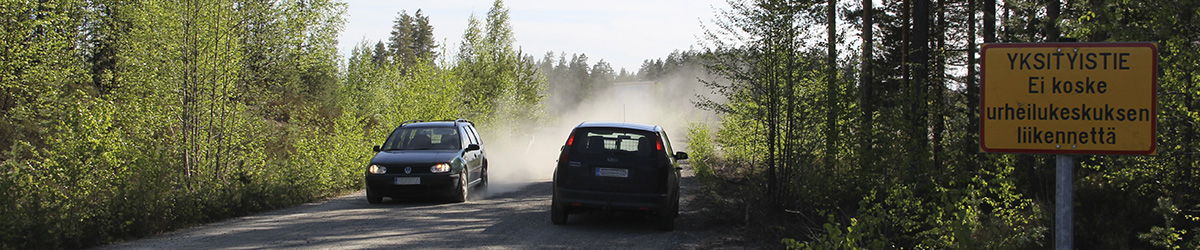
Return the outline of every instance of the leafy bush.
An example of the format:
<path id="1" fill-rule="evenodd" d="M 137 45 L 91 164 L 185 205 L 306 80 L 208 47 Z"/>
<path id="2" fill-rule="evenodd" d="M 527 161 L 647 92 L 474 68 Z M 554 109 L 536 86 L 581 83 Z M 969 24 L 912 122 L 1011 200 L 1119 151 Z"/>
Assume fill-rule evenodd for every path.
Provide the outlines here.
<path id="1" fill-rule="evenodd" d="M 709 178 L 713 175 L 713 171 L 711 167 L 712 161 L 716 155 L 714 155 L 715 146 L 712 140 L 712 136 L 707 126 L 701 123 L 691 123 L 688 128 L 688 135 L 687 133 L 689 156 L 689 164 L 694 170 L 698 178 Z"/>

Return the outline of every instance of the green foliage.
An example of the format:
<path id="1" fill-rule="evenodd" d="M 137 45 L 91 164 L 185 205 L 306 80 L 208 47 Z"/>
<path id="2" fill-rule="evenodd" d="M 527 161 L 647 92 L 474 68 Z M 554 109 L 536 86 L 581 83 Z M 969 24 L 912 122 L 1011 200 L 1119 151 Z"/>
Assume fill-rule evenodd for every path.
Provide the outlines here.
<path id="1" fill-rule="evenodd" d="M 377 135 L 385 136 L 398 122 L 411 119 L 436 120 L 460 117 L 463 103 L 459 101 L 464 83 L 452 70 L 439 67 L 428 60 L 418 60 L 422 63 L 414 65 L 403 65 L 398 62 L 391 62 L 380 65 L 375 63 L 372 50 L 364 42 L 353 50 L 349 59 L 345 81 L 337 90 L 336 98 L 344 113 L 350 115 L 369 117 L 372 122 L 388 125 L 380 127 Z"/>
<path id="2" fill-rule="evenodd" d="M 710 168 L 727 172 L 712 179 L 699 178 L 708 186 L 726 187 L 712 190 L 738 190 L 724 186 L 742 180 L 754 180 L 740 187 L 754 192 L 746 200 L 774 204 L 746 214 L 763 216 L 751 230 L 751 237 L 773 237 L 791 248 L 820 249 L 900 248 L 967 249 L 1014 249 L 1045 248 L 1052 240 L 1053 164 L 1046 156 L 980 155 L 971 123 L 979 118 L 974 114 L 967 79 L 961 71 L 947 70 L 966 59 L 965 39 L 982 40 L 960 23 L 968 18 L 971 1 L 923 1 L 935 10 L 931 16 L 914 15 L 914 1 L 893 1 L 874 11 L 881 40 L 874 43 L 883 56 L 838 61 L 830 66 L 811 45 L 825 38 L 794 27 L 812 27 L 826 14 L 821 1 L 730 1 L 729 9 L 719 11 L 715 24 L 706 34 L 705 64 L 710 73 L 723 77 L 726 82 L 706 81 L 710 88 L 729 100 L 699 103 L 724 114 L 720 126 L 712 128 L 714 149 L 697 170 L 700 177 Z M 1097 0 L 1066 3 L 1055 20 L 1046 1 L 1005 1 L 1000 8 L 999 42 L 1041 42 L 1061 36 L 1088 42 L 1154 41 L 1160 50 L 1158 156 L 1081 156 L 1076 187 L 1076 247 L 1086 249 L 1196 248 L 1200 186 L 1197 163 L 1196 106 L 1200 43 L 1196 43 L 1198 0 L 1148 1 Z M 870 73 L 881 79 L 873 88 L 860 92 L 851 84 L 824 90 L 824 78 L 853 79 L 859 68 L 857 60 L 872 60 Z M 931 55 L 919 55 L 922 41 L 912 40 L 918 21 L 929 21 Z M 642 73 L 656 75 L 665 63 L 646 61 Z M 876 108 L 854 116 L 858 111 L 856 98 L 864 98 Z M 703 128 L 691 127 L 691 136 L 704 136 Z M 828 66 L 838 67 L 834 73 L 818 69 Z M 859 119 L 873 122 L 859 128 Z M 913 68 L 927 64 L 929 72 Z M 846 93 L 868 93 L 855 98 Z M 928 61 L 913 61 L 928 56 Z"/>
<path id="3" fill-rule="evenodd" d="M 487 135 L 503 138 L 528 136 L 528 131 L 517 131 L 498 128 L 508 128 L 518 124 L 522 126 L 536 126 L 543 117 L 544 107 L 542 103 L 546 86 L 546 77 L 540 73 L 534 59 L 515 49 L 512 29 L 509 23 L 508 10 L 500 0 L 496 0 L 483 21 L 473 16 L 468 20 L 468 27 L 464 34 L 454 71 L 465 82 L 462 87 L 467 106 L 466 117 L 481 122 Z"/>
<path id="4" fill-rule="evenodd" d="M 1 1 L 0 6 L 0 16 L 6 20 L 0 32 L 0 45 L 7 49 L 0 50 L 0 149 L 27 143 L 43 146 L 35 135 L 46 132 L 48 119 L 63 111 L 56 103 L 58 97 L 71 94 L 88 76 L 79 54 L 72 53 L 77 39 L 76 34 L 69 32 L 83 22 L 79 10 L 84 3 L 77 1 L 45 1 L 37 4 L 21 1 Z M 4 156 L 1 160 L 17 156 Z"/>
<path id="5" fill-rule="evenodd" d="M 370 149 L 400 121 L 412 119 L 434 120 L 463 117 L 472 103 L 462 103 L 467 80 L 502 85 L 479 111 L 481 115 L 506 114 L 486 121 L 536 120 L 539 116 L 543 80 L 529 59 L 512 50 L 511 32 L 489 32 L 489 36 L 505 35 L 508 39 L 492 39 L 469 57 L 476 58 L 473 71 L 435 65 L 433 53 L 418 54 L 413 60 L 381 60 L 388 52 L 381 42 L 374 50 L 365 43 L 354 50 L 343 73 L 335 43 L 344 21 L 345 4 L 334 0 L 303 1 L 237 0 L 201 1 L 0 1 L 0 17 L 9 18 L 0 34 L 0 90 L 0 205 L 0 249 L 81 248 L 337 195 L 361 188 L 363 165 L 372 154 Z M 508 29 L 505 9 L 497 2 L 498 10 L 489 15 L 489 27 Z M 413 22 L 418 37 L 432 35 L 426 19 L 419 11 Z"/>
<path id="6" fill-rule="evenodd" d="M 391 36 L 388 41 L 388 53 L 382 53 L 379 55 L 385 55 L 392 58 L 393 61 L 402 65 L 410 66 L 418 63 L 417 59 L 431 60 L 437 57 L 436 49 L 438 46 L 433 39 L 433 28 L 429 23 L 429 17 L 422 14 L 422 12 L 419 8 L 413 15 L 408 15 L 405 11 L 401 11 L 395 20 L 391 34 Z"/>
<path id="7" fill-rule="evenodd" d="M 713 174 L 713 170 L 711 166 L 712 162 L 716 156 L 715 153 L 716 146 L 713 141 L 713 136 L 706 124 L 699 123 L 691 123 L 688 127 L 687 137 L 688 141 L 689 158 L 689 162 L 698 178 L 712 178 Z"/>
<path id="8" fill-rule="evenodd" d="M 1200 44 L 1195 43 L 1197 31 L 1200 27 L 1196 21 L 1200 8 L 1200 0 L 1145 1 L 1097 0 L 1069 4 L 1066 8 L 1073 10 L 1064 15 L 1063 30 L 1069 31 L 1066 36 L 1089 42 L 1115 42 L 1146 41 L 1155 42 L 1159 53 L 1158 98 L 1159 112 L 1157 157 L 1113 157 L 1095 156 L 1083 161 L 1079 191 L 1090 195 L 1077 198 L 1081 204 L 1095 209 L 1082 210 L 1077 216 L 1102 218 L 1119 214 L 1128 220 L 1106 224 L 1106 220 L 1082 220 L 1081 226 L 1102 227 L 1106 229 L 1095 234 L 1098 239 L 1095 246 L 1080 243 L 1081 247 L 1104 248 L 1124 247 L 1145 248 L 1149 247 L 1195 249 L 1200 238 L 1195 233 L 1200 224 L 1196 219 L 1195 207 L 1200 206 L 1200 187 L 1197 183 L 1200 172 L 1195 155 L 1198 147 L 1196 139 L 1198 117 L 1196 98 L 1200 76 Z M 1113 197 L 1122 197 L 1123 202 L 1113 202 Z"/>
<path id="9" fill-rule="evenodd" d="M 735 147 L 728 151 L 736 159 L 750 163 L 765 170 L 767 200 L 780 207 L 797 206 L 828 205 L 828 200 L 797 201 L 807 193 L 815 194 L 819 197 L 837 197 L 809 188 L 822 186 L 816 182 L 837 183 L 836 174 L 851 170 L 843 157 L 848 141 L 838 140 L 845 131 L 838 121 L 849 122 L 848 114 L 854 112 L 854 106 L 826 105 L 831 100 L 843 100 L 848 89 L 838 84 L 829 85 L 827 71 L 822 70 L 820 48 L 805 47 L 803 39 L 813 36 L 813 30 L 801 28 L 818 22 L 810 13 L 805 12 L 814 6 L 813 2 L 760 1 L 756 2 L 731 2 L 732 10 L 721 13 L 717 22 L 719 29 L 706 32 L 711 45 L 703 55 L 707 60 L 706 68 L 715 76 L 722 77 L 727 81 L 705 81 L 706 85 L 727 98 L 726 102 L 702 102 L 701 106 L 725 113 L 722 127 L 717 133 L 723 145 Z"/>
<path id="10" fill-rule="evenodd" d="M 1165 223 L 1163 226 L 1156 226 L 1152 227 L 1150 232 L 1137 234 L 1139 239 L 1150 242 L 1155 247 L 1166 249 L 1183 249 L 1184 246 L 1181 243 L 1188 231 L 1184 229 L 1178 229 L 1174 227 L 1174 218 L 1179 215 L 1181 211 L 1178 207 L 1171 203 L 1171 199 L 1164 197 L 1157 198 L 1157 204 L 1155 211 L 1161 213 Z M 1194 245 L 1186 249 L 1190 249 L 1198 247 Z"/>
<path id="11" fill-rule="evenodd" d="M 806 242 L 788 238 L 782 240 L 788 249 L 883 249 L 890 245 L 888 238 L 879 236 L 884 234 L 883 229 L 885 225 L 884 219 L 886 215 L 882 205 L 876 198 L 876 194 L 872 192 L 859 202 L 859 217 L 849 219 L 845 227 L 831 212 L 825 215 L 827 222 L 822 225 L 823 232 L 815 240 Z"/>
<path id="12" fill-rule="evenodd" d="M 45 1 L 41 3 L 4 1 L 1 13 L 17 22 L 6 23 L 0 42 L 13 49 L 0 53 L 3 64 L 3 137 L 0 178 L 0 249 L 49 248 L 79 248 L 311 200 L 359 188 L 360 163 L 369 155 L 366 128 L 371 128 L 361 118 L 336 114 L 331 97 L 339 79 L 335 39 L 341 26 L 344 4 L 330 1 L 192 1 L 180 3 L 153 1 Z"/>
<path id="13" fill-rule="evenodd" d="M 90 219 L 99 216 L 95 211 L 88 211 L 88 205 L 94 205 L 86 195 L 100 193 L 88 187 L 104 184 L 89 175 L 91 171 L 80 167 L 73 161 L 61 162 L 69 157 L 58 156 L 56 151 L 50 149 L 58 140 L 44 139 L 43 135 L 54 134 L 74 126 L 77 122 L 57 120 L 64 116 L 92 118 L 79 110 L 88 110 L 89 106 L 73 106 L 87 101 L 77 101 L 79 89 L 90 79 L 81 54 L 73 53 L 77 42 L 81 42 L 74 32 L 83 22 L 83 1 L 0 1 L 0 17 L 5 19 L 0 34 L 0 69 L 0 168 L 0 249 L 23 248 L 59 248 L 78 244 L 90 234 L 88 230 L 99 227 L 99 223 L 90 223 Z M 97 117 L 94 121 L 103 121 L 103 117 Z"/>

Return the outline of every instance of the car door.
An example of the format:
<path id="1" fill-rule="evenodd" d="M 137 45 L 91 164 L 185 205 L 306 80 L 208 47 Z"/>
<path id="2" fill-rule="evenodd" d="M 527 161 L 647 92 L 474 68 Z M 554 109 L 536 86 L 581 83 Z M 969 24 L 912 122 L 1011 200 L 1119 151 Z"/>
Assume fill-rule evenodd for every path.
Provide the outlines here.
<path id="1" fill-rule="evenodd" d="M 474 144 L 479 145 L 478 137 L 470 127 L 471 126 L 463 126 L 459 128 L 462 138 L 464 153 L 464 160 L 466 164 L 469 176 L 473 178 L 469 181 L 474 181 L 482 178 L 482 150 L 466 150 L 467 146 Z"/>
<path id="2" fill-rule="evenodd" d="M 681 176 L 681 169 L 678 160 L 674 156 L 673 148 L 668 135 L 665 130 L 660 130 L 658 133 L 664 147 L 663 153 L 667 154 L 665 158 L 668 160 L 669 164 L 672 169 L 669 169 L 670 173 L 668 176 L 668 190 L 678 196 L 679 183 Z"/>

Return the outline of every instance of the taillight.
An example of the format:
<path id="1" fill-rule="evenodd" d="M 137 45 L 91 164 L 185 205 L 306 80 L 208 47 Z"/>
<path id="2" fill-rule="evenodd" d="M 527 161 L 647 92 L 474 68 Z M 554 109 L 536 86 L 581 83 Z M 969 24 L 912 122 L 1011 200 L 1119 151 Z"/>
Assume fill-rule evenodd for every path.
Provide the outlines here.
<path id="1" fill-rule="evenodd" d="M 661 136 L 656 136 L 656 149 L 657 151 L 661 151 L 663 150 L 663 146 Z"/>
<path id="2" fill-rule="evenodd" d="M 568 153 L 575 137 L 576 131 L 572 130 L 565 146 L 561 149 L 559 163 L 566 161 Z"/>

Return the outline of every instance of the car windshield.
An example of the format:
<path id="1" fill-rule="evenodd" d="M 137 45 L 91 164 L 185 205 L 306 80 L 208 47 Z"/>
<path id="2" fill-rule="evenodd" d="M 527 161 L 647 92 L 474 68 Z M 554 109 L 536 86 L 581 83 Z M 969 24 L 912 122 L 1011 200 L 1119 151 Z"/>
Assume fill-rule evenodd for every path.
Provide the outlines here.
<path id="1" fill-rule="evenodd" d="M 457 129 L 451 128 L 400 128 L 395 130 L 385 143 L 382 150 L 436 150 L 461 149 L 460 137 Z"/>
<path id="2" fill-rule="evenodd" d="M 577 131 L 576 140 L 572 147 L 573 152 L 600 154 L 629 154 L 641 156 L 650 156 L 656 149 L 655 138 L 650 132 L 616 129 L 588 129 L 590 130 Z"/>

